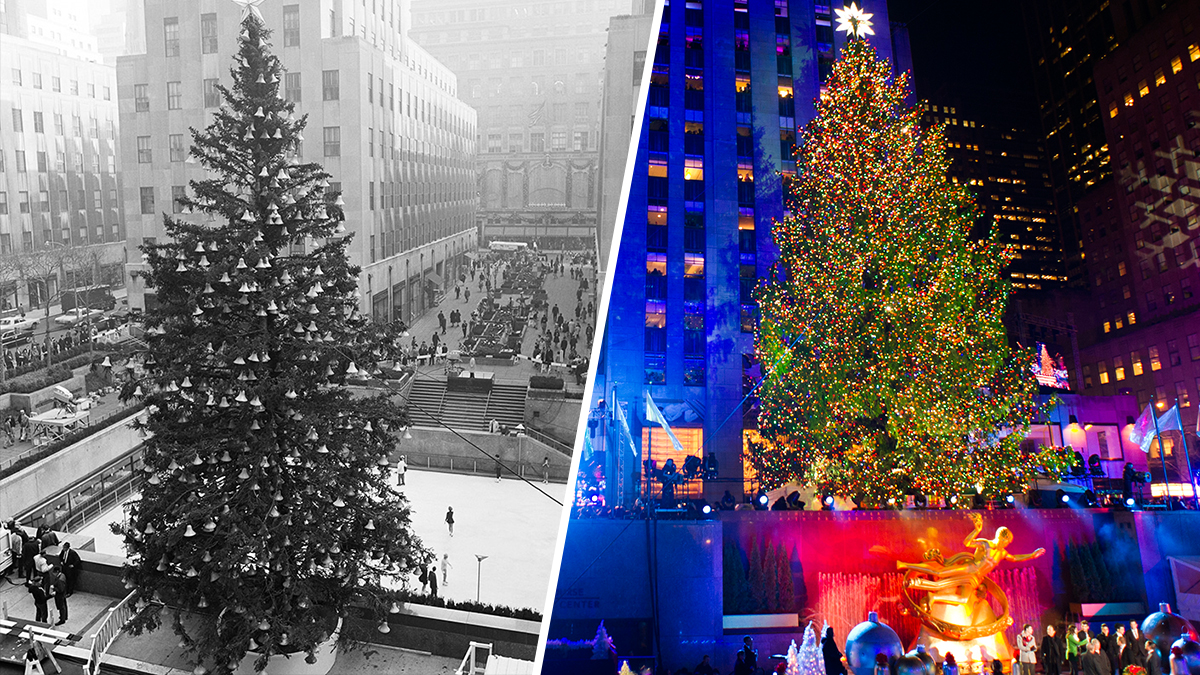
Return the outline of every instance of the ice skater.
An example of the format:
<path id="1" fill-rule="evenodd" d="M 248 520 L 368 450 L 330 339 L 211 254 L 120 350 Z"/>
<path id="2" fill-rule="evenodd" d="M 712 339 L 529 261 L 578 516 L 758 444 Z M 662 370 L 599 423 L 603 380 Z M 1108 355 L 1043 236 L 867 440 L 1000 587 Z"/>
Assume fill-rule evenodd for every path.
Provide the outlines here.
<path id="1" fill-rule="evenodd" d="M 445 517 L 445 522 L 447 523 L 450 536 L 453 537 L 454 533 L 454 523 L 455 525 L 454 515 L 452 507 L 448 507 L 448 510 Z"/>
<path id="2" fill-rule="evenodd" d="M 402 486 L 406 485 L 406 475 L 407 465 L 405 456 L 401 455 L 397 464 L 398 486 Z"/>
<path id="3" fill-rule="evenodd" d="M 448 553 L 443 553 L 442 562 L 442 584 L 444 587 L 448 587 L 448 572 L 451 567 Z"/>

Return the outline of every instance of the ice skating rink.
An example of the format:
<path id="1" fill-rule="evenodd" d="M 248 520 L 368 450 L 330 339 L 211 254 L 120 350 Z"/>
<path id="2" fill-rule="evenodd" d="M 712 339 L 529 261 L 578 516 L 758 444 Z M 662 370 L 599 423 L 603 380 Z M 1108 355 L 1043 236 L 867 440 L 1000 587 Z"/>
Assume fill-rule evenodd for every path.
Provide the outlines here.
<path id="1" fill-rule="evenodd" d="M 481 569 L 479 600 L 485 603 L 543 610 L 562 508 L 521 480 L 506 479 L 497 484 L 494 478 L 409 470 L 402 490 L 410 502 L 414 530 L 436 555 L 440 596 L 456 600 L 476 600 L 477 572 Z M 95 538 L 95 551 L 117 555 L 124 555 L 119 538 L 109 532 L 108 523 L 122 519 L 123 511 L 118 506 L 79 533 Z M 557 483 L 543 484 L 537 481 L 537 486 L 564 503 L 567 486 Z M 448 506 L 454 507 L 456 532 L 450 536 L 444 519 Z M 448 584 L 441 584 L 443 554 L 449 554 Z M 414 575 L 409 581 L 410 588 L 421 589 Z M 476 554 L 488 556 L 479 566 Z"/>

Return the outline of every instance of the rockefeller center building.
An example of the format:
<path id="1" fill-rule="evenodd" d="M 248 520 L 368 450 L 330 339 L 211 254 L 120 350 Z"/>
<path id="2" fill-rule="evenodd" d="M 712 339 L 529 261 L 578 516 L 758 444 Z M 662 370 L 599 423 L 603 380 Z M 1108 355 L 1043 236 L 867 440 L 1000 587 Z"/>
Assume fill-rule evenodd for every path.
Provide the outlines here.
<path id="1" fill-rule="evenodd" d="M 1106 138 L 1112 156 L 1113 176 L 1077 204 L 1094 307 L 1087 322 L 1079 324 L 1083 393 L 1097 395 L 1134 394 L 1140 408 L 1153 400 L 1167 410 L 1177 401 L 1194 459 L 1197 409 L 1200 404 L 1200 157 L 1200 133 L 1197 116 L 1200 105 L 1200 12 L 1195 5 L 1176 3 L 1096 64 L 1094 72 Z M 1169 462 L 1179 437 L 1177 432 L 1163 437 Z"/>
<path id="2" fill-rule="evenodd" d="M 716 479 L 689 481 L 687 492 L 718 500 L 725 490 L 740 496 L 750 471 L 742 469 L 742 445 L 756 425 L 754 405 L 742 401 L 760 374 L 753 358 L 756 309 L 750 293 L 758 280 L 767 276 L 775 256 L 770 223 L 784 216 L 782 175 L 796 172 L 793 151 L 797 133 L 814 115 L 816 100 L 846 37 L 834 31 L 830 6 L 797 0 L 695 0 L 670 2 L 664 7 L 628 196 L 628 205 L 612 272 L 616 279 L 644 279 L 644 283 L 614 283 L 594 396 L 622 409 L 639 454 L 607 451 L 609 504 L 629 504 L 637 495 L 641 461 L 650 459 L 660 466 L 669 458 L 682 467 L 686 456 L 715 454 L 719 467 Z M 907 50 L 893 51 L 885 1 L 865 2 L 876 34 L 869 41 L 896 72 L 909 70 Z M 683 446 L 678 452 L 661 428 L 646 426 L 642 391 L 650 392 Z M 606 434 L 596 431 L 597 447 Z"/>
<path id="3" fill-rule="evenodd" d="M 424 313 L 466 260 L 466 253 L 476 247 L 475 112 L 459 98 L 456 75 L 405 36 L 409 27 L 408 2 L 301 1 L 264 4 L 260 9 L 286 73 L 282 90 L 307 120 L 299 161 L 322 163 L 345 202 L 346 226 L 354 236 L 348 252 L 352 263 L 360 266 L 360 310 L 379 320 L 411 321 Z M 187 192 L 188 181 L 205 178 L 202 170 L 187 161 L 191 128 L 204 128 L 222 103 L 216 84 L 229 85 L 242 9 L 235 2 L 147 0 L 145 8 L 146 53 L 117 59 L 125 191 L 130 306 L 138 309 L 154 302 L 154 289 L 145 287 L 139 245 L 163 236 L 163 213 L 182 214 L 175 198 Z"/>

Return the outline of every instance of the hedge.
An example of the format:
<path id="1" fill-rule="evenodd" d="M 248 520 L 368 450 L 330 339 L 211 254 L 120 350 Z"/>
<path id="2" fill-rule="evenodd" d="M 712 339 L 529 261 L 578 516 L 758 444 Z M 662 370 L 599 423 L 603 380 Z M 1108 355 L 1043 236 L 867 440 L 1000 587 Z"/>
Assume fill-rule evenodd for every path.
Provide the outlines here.
<path id="1" fill-rule="evenodd" d="M 540 375 L 535 375 L 530 377 L 529 383 L 529 387 L 536 389 L 561 390 L 565 387 L 563 378 Z"/>
<path id="2" fill-rule="evenodd" d="M 12 392 L 17 393 L 31 393 L 70 379 L 73 370 L 63 364 L 56 364 L 48 369 L 26 374 L 12 379 L 0 384 L 0 394 Z"/>
<path id="3" fill-rule="evenodd" d="M 70 378 L 71 370 L 103 360 L 104 356 L 111 353 L 107 350 L 97 350 L 95 355 L 88 353 L 87 345 L 80 345 L 66 352 L 68 356 L 47 369 L 43 360 L 5 373 L 7 380 L 0 384 L 0 394 L 11 392 L 20 393 L 31 393 L 47 386 L 51 386 Z M 62 369 L 66 369 L 66 376 L 60 376 Z M 38 381 L 44 383 L 35 385 Z M 63 358 L 63 354 L 57 356 Z"/>
<path id="4" fill-rule="evenodd" d="M 0 470 L 0 479 L 16 473 L 29 466 L 36 463 L 85 438 L 109 427 L 144 408 L 144 403 L 140 403 L 115 413 L 83 429 L 64 436 L 47 445 L 38 452 L 21 458 L 8 467 Z"/>
<path id="5" fill-rule="evenodd" d="M 403 601 L 409 603 L 478 613 L 532 621 L 542 621 L 542 613 L 530 608 L 517 608 L 501 605 L 494 605 L 467 600 L 461 601 L 449 600 L 444 598 L 410 593 L 402 593 Z"/>

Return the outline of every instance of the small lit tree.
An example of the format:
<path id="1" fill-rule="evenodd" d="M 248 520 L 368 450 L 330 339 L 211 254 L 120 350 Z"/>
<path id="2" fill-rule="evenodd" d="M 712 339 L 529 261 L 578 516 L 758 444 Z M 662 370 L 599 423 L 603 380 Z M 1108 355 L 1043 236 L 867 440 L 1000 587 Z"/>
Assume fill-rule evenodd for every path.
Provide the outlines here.
<path id="1" fill-rule="evenodd" d="M 363 610 L 380 623 L 399 596 L 383 587 L 385 577 L 403 577 L 433 559 L 412 531 L 406 499 L 388 483 L 388 452 L 395 446 L 394 431 L 408 422 L 402 410 L 384 397 L 354 398 L 340 383 L 381 356 L 380 332 L 356 314 L 357 270 L 347 258 L 340 196 L 327 190 L 329 175 L 317 164 L 299 164 L 295 154 L 305 122 L 282 97 L 280 60 L 268 52 L 268 32 L 254 12 L 244 18 L 230 89 L 219 87 L 224 103 L 207 129 L 193 132 L 192 154 L 214 177 L 191 183 L 192 196 L 183 200 L 184 218 L 164 217 L 167 239 L 143 246 L 149 268 L 145 281 L 157 291 L 158 306 L 146 313 L 145 378 L 125 386 L 124 397 L 143 397 L 149 406 L 144 461 L 148 476 L 141 497 L 132 505 L 130 526 L 116 526 L 131 553 L 124 575 L 128 585 L 174 609 L 173 627 L 195 662 L 218 673 L 229 672 L 254 649 L 260 671 L 273 653 L 306 652 L 310 661 L 331 630 L 331 618 Z M 143 612 L 131 624 L 136 632 L 159 627 L 158 616 Z M 180 620 L 182 610 L 206 618 L 194 628 Z M 186 218 L 194 212 L 208 213 L 213 224 L 195 224 Z"/>

